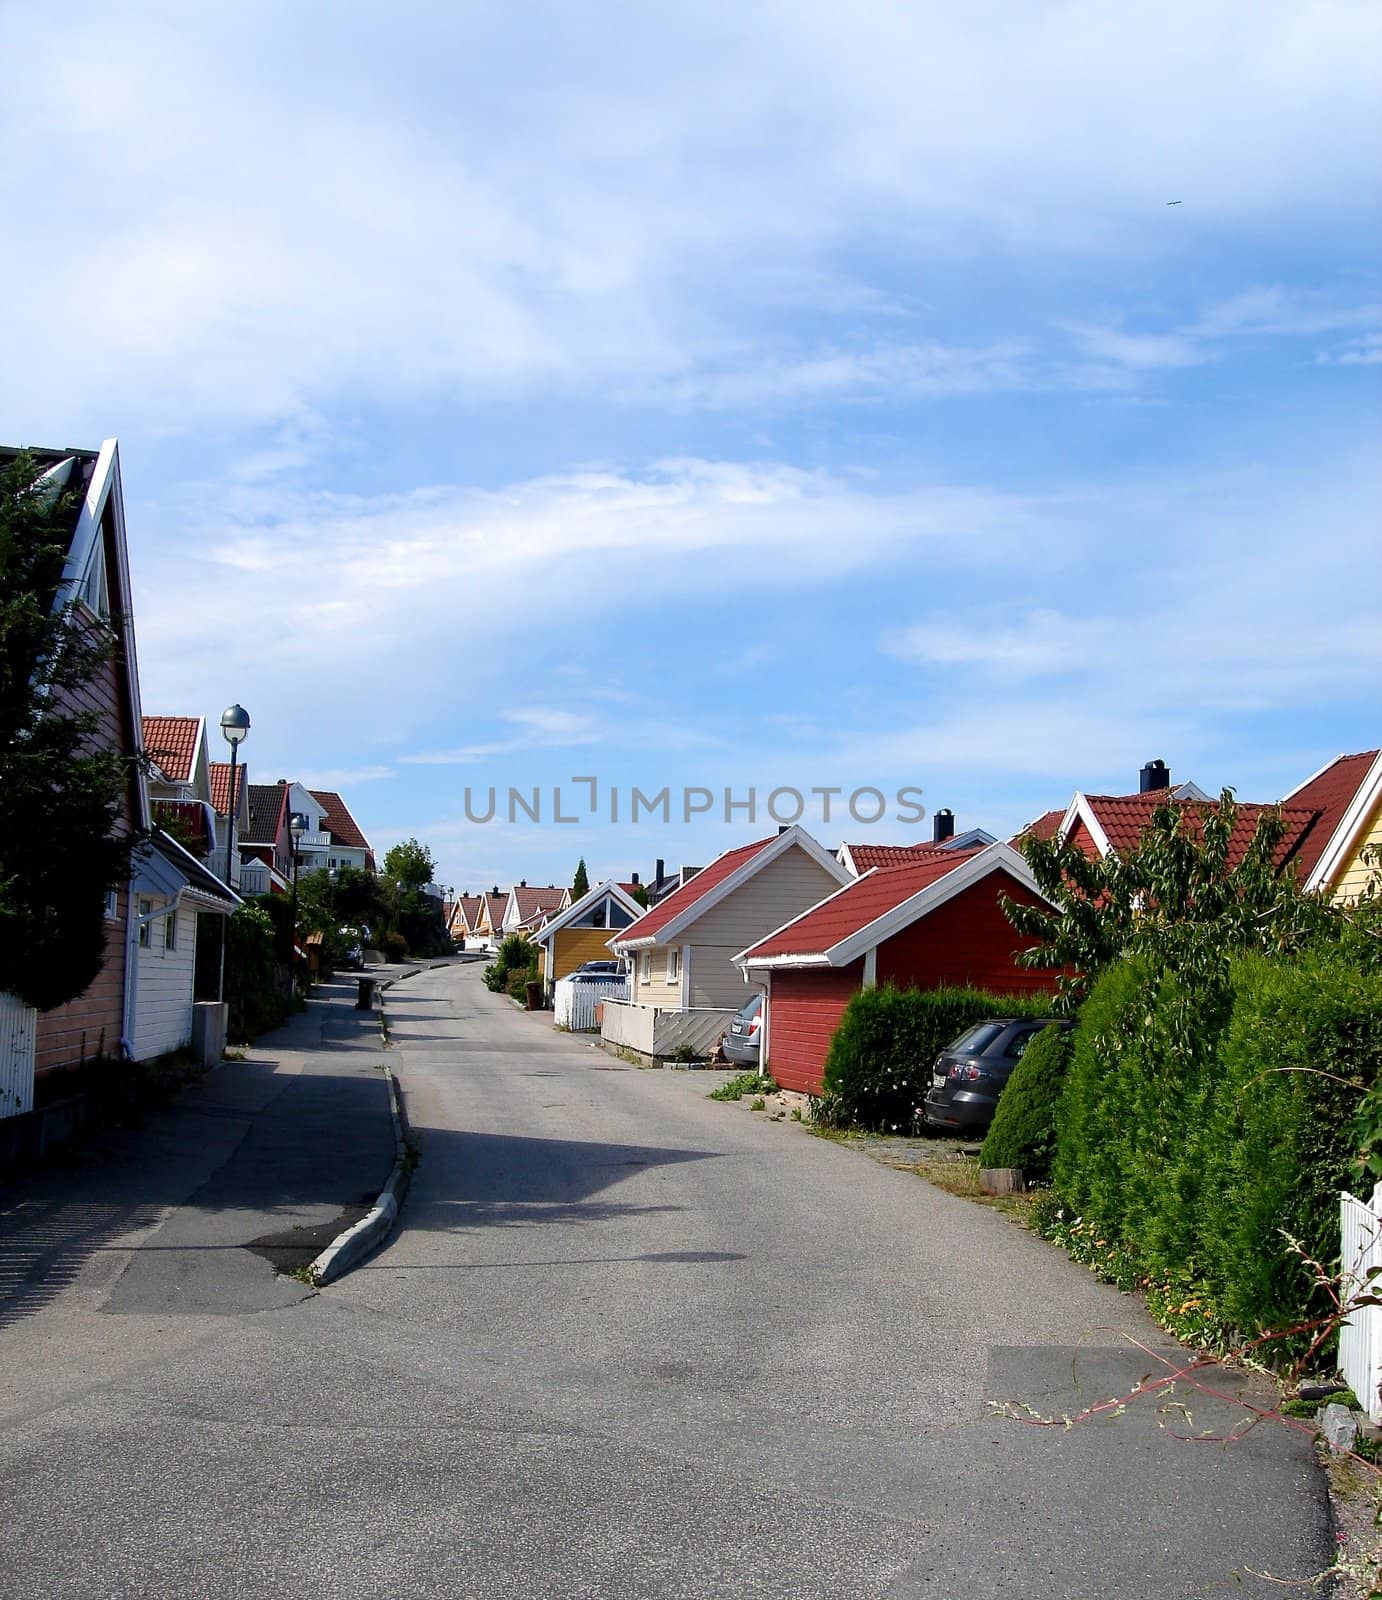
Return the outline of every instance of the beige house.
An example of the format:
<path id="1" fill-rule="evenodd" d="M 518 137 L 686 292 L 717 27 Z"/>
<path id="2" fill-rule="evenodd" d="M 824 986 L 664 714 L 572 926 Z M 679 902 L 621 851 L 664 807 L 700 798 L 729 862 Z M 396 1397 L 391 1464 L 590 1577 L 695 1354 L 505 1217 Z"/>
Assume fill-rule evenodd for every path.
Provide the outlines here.
<path id="1" fill-rule="evenodd" d="M 712 1049 L 734 1015 L 754 993 L 733 958 L 739 952 L 795 918 L 852 879 L 848 869 L 797 825 L 770 837 L 726 852 L 608 941 L 608 947 L 633 962 L 629 1002 L 605 1006 L 604 1041 L 656 1059 L 683 1047 L 695 1052 Z"/>

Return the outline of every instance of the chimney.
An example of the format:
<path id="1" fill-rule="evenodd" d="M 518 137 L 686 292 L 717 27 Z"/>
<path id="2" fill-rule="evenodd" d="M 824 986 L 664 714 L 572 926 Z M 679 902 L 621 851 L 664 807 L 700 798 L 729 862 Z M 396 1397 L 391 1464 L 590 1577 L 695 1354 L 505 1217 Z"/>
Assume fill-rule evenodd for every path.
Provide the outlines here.
<path id="1" fill-rule="evenodd" d="M 665 864 L 663 858 L 657 858 L 655 865 L 655 876 L 654 881 L 655 885 L 660 885 L 664 878 L 664 868 Z"/>
<path id="2" fill-rule="evenodd" d="M 779 825 L 777 832 L 779 836 L 789 831 L 789 825 Z"/>
<path id="3" fill-rule="evenodd" d="M 520 880 L 520 887 L 527 887 L 526 878 Z"/>
<path id="4" fill-rule="evenodd" d="M 933 815 L 933 842 L 941 843 L 953 837 L 955 820 L 953 811 L 948 808 L 942 808 Z"/>
<path id="5" fill-rule="evenodd" d="M 640 883 L 639 873 L 636 871 L 631 874 L 631 882 L 634 887 L 638 887 Z"/>
<path id="6" fill-rule="evenodd" d="M 1144 794 L 1169 789 L 1171 784 L 1170 773 L 1164 761 L 1160 759 L 1147 762 L 1140 770 L 1139 779 L 1139 793 Z"/>
<path id="7" fill-rule="evenodd" d="M 496 883 L 492 888 L 491 893 L 496 896 L 499 894 L 499 889 Z"/>

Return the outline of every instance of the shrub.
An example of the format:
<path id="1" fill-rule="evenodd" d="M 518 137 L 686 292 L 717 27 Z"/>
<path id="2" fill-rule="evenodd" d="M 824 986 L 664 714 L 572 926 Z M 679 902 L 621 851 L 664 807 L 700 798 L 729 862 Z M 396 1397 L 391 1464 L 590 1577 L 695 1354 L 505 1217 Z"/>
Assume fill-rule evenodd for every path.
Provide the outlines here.
<path id="1" fill-rule="evenodd" d="M 1251 1334 L 1328 1310 L 1322 1291 L 1313 1291 L 1301 1261 L 1287 1249 L 1283 1234 L 1296 1239 L 1315 1260 L 1332 1265 L 1339 1253 L 1339 1190 L 1351 1187 L 1354 1153 L 1349 1121 L 1363 1089 L 1382 1080 L 1382 984 L 1341 951 L 1322 951 L 1289 963 L 1247 955 L 1234 964 L 1234 1015 L 1220 1042 L 1221 1079 L 1194 1156 L 1203 1170 L 1197 1246 L 1206 1286 L 1224 1319 Z"/>
<path id="2" fill-rule="evenodd" d="M 1069 1031 L 1049 1026 L 1032 1040 L 1001 1093 L 993 1121 L 979 1157 L 981 1168 L 1020 1168 L 1029 1182 L 1048 1180 L 1055 1147 L 1055 1113 L 1065 1081 L 1073 1042 Z"/>
<path id="3" fill-rule="evenodd" d="M 511 934 L 503 940 L 494 963 L 486 967 L 483 974 L 484 983 L 492 992 L 507 993 L 514 998 L 524 998 L 524 986 L 529 979 L 537 980 L 537 948 L 517 934 Z"/>
<path id="4" fill-rule="evenodd" d="M 287 969 L 276 960 L 276 929 L 269 913 L 259 904 L 246 902 L 226 922 L 226 959 L 225 992 L 229 1003 L 228 1038 L 237 1043 L 247 1042 L 281 1023 L 288 1016 Z"/>
<path id="5" fill-rule="evenodd" d="M 1287 957 L 1242 953 L 1227 964 L 1228 983 L 1198 992 L 1140 958 L 1117 963 L 1099 979 L 1083 1009 L 1058 1114 L 1053 1180 L 1061 1201 L 1126 1276 L 1166 1301 L 1171 1290 L 1201 1307 L 1199 1315 L 1252 1337 L 1328 1311 L 1326 1300 L 1287 1241 L 1296 1239 L 1310 1256 L 1331 1269 L 1338 1256 L 1338 1192 L 1349 1183 L 1355 1161 L 1350 1122 L 1361 1088 L 1382 1081 L 1382 985 L 1341 944 Z"/>
<path id="6" fill-rule="evenodd" d="M 406 959 L 409 953 L 408 941 L 402 934 L 394 931 L 387 931 L 380 938 L 380 949 L 386 960 L 392 962 L 400 962 Z"/>
<path id="7" fill-rule="evenodd" d="M 824 1072 L 823 1096 L 813 1118 L 822 1124 L 885 1131 L 912 1130 L 929 1085 L 934 1058 L 968 1026 L 990 1017 L 1040 1015 L 1043 1003 L 1021 996 L 1002 996 L 970 988 L 904 989 L 890 985 L 862 990 L 852 998 L 831 1041 Z"/>

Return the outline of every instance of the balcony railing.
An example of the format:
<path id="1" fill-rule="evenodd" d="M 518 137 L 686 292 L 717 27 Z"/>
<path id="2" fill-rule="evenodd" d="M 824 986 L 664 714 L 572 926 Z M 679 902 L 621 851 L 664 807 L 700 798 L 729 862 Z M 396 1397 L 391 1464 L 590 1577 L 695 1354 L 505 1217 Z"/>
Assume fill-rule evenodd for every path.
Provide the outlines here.
<path id="1" fill-rule="evenodd" d="M 304 832 L 299 836 L 295 835 L 297 849 L 299 853 L 310 850 L 324 850 L 328 848 L 330 843 L 330 837 L 328 833 L 324 832 Z"/>

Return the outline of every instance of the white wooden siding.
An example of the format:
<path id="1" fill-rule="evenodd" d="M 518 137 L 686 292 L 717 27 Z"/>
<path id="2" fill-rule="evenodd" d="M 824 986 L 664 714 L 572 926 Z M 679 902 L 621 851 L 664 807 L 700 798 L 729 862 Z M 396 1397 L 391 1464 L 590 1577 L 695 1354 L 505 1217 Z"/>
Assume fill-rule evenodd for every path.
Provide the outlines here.
<path id="1" fill-rule="evenodd" d="M 136 1060 L 149 1059 L 190 1044 L 192 1032 L 197 913 L 186 906 L 177 913 L 176 948 L 164 948 L 164 918 L 153 922 L 151 947 L 137 947 L 137 961 L 133 1050 Z"/>

